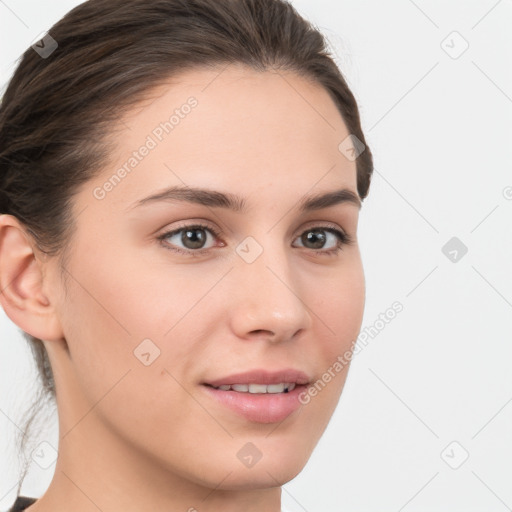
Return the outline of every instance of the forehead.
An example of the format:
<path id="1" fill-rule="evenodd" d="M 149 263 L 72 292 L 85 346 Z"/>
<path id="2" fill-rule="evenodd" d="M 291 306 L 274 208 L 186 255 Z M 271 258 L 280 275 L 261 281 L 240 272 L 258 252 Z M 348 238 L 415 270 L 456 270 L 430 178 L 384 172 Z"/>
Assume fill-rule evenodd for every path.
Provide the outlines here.
<path id="1" fill-rule="evenodd" d="M 104 204 L 129 204 L 147 193 L 172 185 L 207 187 L 214 189 L 236 189 L 237 194 L 245 197 L 257 191 L 273 190 L 275 200 L 296 189 L 303 195 L 316 186 L 320 190 L 348 187 L 356 191 L 356 163 L 347 159 L 337 147 L 349 134 L 343 119 L 327 91 L 320 85 L 289 71 L 256 71 L 244 66 L 230 65 L 213 69 L 194 69 L 178 74 L 149 92 L 148 97 L 124 116 L 121 128 L 114 133 L 116 147 L 111 164 L 92 186 L 97 187 L 111 181 Z"/>

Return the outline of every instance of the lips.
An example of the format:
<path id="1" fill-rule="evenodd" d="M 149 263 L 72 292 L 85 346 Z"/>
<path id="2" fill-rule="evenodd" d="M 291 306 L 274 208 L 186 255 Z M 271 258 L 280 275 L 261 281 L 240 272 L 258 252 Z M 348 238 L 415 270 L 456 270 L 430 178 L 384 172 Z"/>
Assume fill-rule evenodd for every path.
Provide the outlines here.
<path id="1" fill-rule="evenodd" d="M 276 384 L 245 384 L 223 385 L 213 388 L 225 391 L 232 390 L 238 392 L 242 392 L 255 394 L 260 393 L 260 394 L 271 393 L 287 393 L 294 390 L 297 385 L 294 383 L 280 383 Z"/>
<path id="2" fill-rule="evenodd" d="M 242 373 L 238 373 L 204 382 L 202 387 L 208 397 L 213 400 L 216 404 L 228 409 L 251 422 L 260 423 L 274 423 L 283 421 L 301 406 L 298 398 L 300 394 L 311 380 L 304 372 L 293 369 L 287 369 L 270 372 L 266 370 L 259 369 Z"/>
<path id="3" fill-rule="evenodd" d="M 271 385 L 285 383 L 295 384 L 297 386 L 308 384 L 310 380 L 307 374 L 299 370 L 289 368 L 271 372 L 263 369 L 257 369 L 231 375 L 207 381 L 202 383 L 219 389 L 220 386 L 247 385 L 252 384 Z"/>

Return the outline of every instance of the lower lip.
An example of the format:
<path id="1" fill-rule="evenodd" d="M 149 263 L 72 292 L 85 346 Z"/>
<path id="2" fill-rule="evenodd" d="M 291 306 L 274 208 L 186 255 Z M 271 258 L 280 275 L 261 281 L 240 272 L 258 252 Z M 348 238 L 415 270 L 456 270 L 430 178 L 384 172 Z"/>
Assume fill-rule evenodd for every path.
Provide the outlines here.
<path id="1" fill-rule="evenodd" d="M 226 391 L 203 385 L 207 393 L 222 404 L 244 417 L 250 421 L 260 423 L 274 423 L 281 422 L 301 406 L 298 398 L 300 394 L 307 387 L 304 385 L 298 385 L 291 391 L 287 393 L 264 393 L 258 394 L 238 392 L 231 390 Z"/>

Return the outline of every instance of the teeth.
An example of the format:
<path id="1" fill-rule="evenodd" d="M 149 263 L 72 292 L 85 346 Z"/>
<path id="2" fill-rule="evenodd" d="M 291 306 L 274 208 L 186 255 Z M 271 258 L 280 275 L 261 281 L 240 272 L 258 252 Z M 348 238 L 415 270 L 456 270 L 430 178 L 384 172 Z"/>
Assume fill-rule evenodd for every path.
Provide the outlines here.
<path id="1" fill-rule="evenodd" d="M 267 385 L 267 392 L 270 393 L 280 393 L 284 392 L 284 391 L 286 384 L 282 383 L 278 384 Z"/>
<path id="2" fill-rule="evenodd" d="M 217 388 L 218 389 L 226 391 L 231 390 L 238 392 L 242 392 L 255 394 L 274 393 L 280 393 L 292 391 L 296 387 L 296 383 L 280 383 L 278 384 L 265 385 L 263 384 L 247 384 L 222 385 Z"/>
<path id="3" fill-rule="evenodd" d="M 243 392 L 248 392 L 249 390 L 249 386 L 244 384 L 237 384 L 230 386 L 234 391 Z"/>
<path id="4" fill-rule="evenodd" d="M 258 384 L 249 384 L 249 392 L 252 393 L 266 393 L 267 391 L 267 387 L 266 385 Z"/>

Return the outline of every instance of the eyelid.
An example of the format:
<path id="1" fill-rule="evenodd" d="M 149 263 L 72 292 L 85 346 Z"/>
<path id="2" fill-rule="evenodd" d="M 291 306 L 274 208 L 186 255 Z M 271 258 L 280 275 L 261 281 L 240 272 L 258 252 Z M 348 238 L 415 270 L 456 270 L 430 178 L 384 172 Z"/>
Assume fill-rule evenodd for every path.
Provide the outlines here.
<path id="1" fill-rule="evenodd" d="M 190 249 L 184 249 L 177 247 L 170 247 L 170 244 L 165 244 L 164 239 L 165 239 L 187 229 L 201 229 L 210 231 L 214 238 L 219 239 L 221 235 L 220 231 L 203 221 L 195 222 L 191 221 L 187 221 L 187 223 L 169 230 L 167 230 L 157 236 L 157 240 L 159 240 L 165 248 L 180 253 L 192 256 L 198 256 L 210 252 L 213 248 L 199 249 L 194 250 Z M 219 245 L 224 246 L 224 241 Z"/>
<path id="2" fill-rule="evenodd" d="M 328 221 L 314 220 L 316 221 L 311 221 L 305 224 L 307 225 L 301 227 L 299 232 L 295 236 L 295 238 L 306 231 L 316 229 L 324 229 L 328 231 L 339 233 L 343 236 L 346 241 L 344 243 L 348 245 L 355 243 L 355 238 L 349 234 L 347 230 L 343 228 L 338 224 Z"/>

